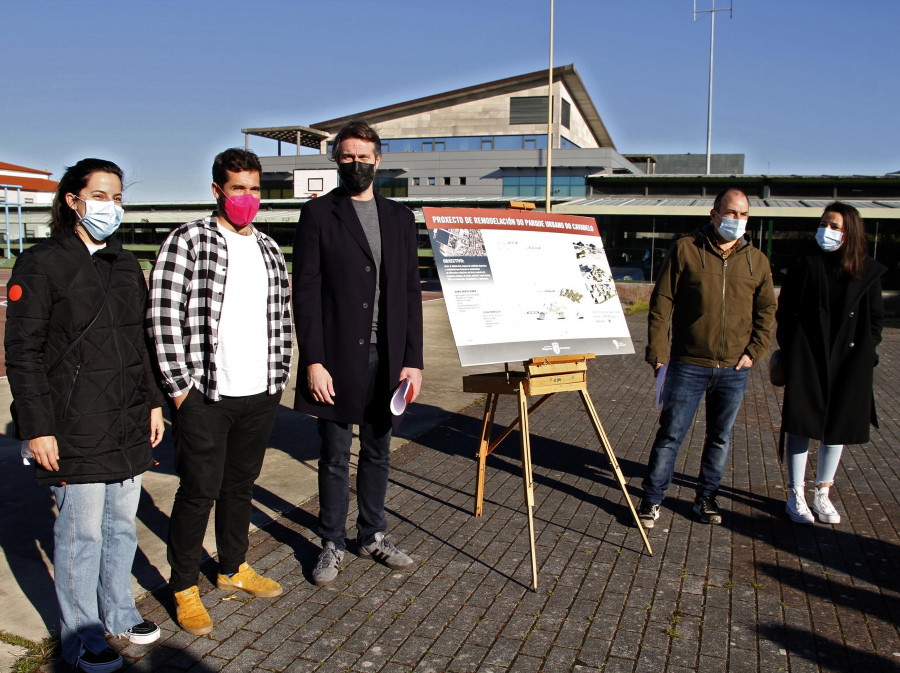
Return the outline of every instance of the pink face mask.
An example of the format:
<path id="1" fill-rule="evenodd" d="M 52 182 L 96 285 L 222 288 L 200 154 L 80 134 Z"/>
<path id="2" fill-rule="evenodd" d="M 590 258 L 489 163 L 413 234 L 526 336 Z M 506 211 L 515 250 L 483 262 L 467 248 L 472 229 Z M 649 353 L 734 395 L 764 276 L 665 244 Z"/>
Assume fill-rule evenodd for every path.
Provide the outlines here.
<path id="1" fill-rule="evenodd" d="M 243 227 L 249 225 L 255 217 L 259 209 L 260 203 L 260 199 L 249 193 L 236 196 L 227 197 L 223 207 L 226 217 L 230 223 L 236 227 Z M 224 190 L 217 185 L 220 192 L 224 197 Z"/>

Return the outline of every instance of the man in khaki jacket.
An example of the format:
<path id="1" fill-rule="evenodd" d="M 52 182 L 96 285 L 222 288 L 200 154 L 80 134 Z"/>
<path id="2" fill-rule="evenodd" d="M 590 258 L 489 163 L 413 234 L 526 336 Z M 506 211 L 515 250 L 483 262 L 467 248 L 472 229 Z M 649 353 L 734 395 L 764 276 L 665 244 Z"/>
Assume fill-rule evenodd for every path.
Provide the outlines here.
<path id="1" fill-rule="evenodd" d="M 704 523 L 721 524 L 716 495 L 730 449 L 732 428 L 743 398 L 747 375 L 754 362 L 765 356 L 773 332 L 776 303 L 768 259 L 743 236 L 749 214 L 749 198 L 739 189 L 728 189 L 716 196 L 709 223 L 690 236 L 678 240 L 670 251 L 651 296 L 649 318 L 649 341 L 645 356 L 657 377 L 666 365 L 662 397 L 663 407 L 645 478 L 639 516 L 645 528 L 652 528 L 659 515 L 660 504 L 671 482 L 678 450 L 692 423 L 702 397 L 706 396 L 706 432 L 693 510 Z"/>

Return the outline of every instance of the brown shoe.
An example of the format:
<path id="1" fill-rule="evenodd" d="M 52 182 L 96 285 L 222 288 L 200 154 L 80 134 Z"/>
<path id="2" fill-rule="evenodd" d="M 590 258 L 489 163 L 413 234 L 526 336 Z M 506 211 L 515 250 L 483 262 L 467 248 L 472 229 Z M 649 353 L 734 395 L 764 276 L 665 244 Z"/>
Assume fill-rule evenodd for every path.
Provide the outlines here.
<path id="1" fill-rule="evenodd" d="M 192 635 L 203 635 L 212 631 L 212 624 L 210 616 L 200 600 L 198 586 L 193 586 L 185 590 L 174 593 L 176 604 L 176 619 L 181 628 Z"/>
<path id="2" fill-rule="evenodd" d="M 242 590 L 256 597 L 274 597 L 282 594 L 283 589 L 276 581 L 259 576 L 246 562 L 241 564 L 237 572 L 231 576 L 218 574 L 217 583 L 217 588 L 227 591 Z"/>

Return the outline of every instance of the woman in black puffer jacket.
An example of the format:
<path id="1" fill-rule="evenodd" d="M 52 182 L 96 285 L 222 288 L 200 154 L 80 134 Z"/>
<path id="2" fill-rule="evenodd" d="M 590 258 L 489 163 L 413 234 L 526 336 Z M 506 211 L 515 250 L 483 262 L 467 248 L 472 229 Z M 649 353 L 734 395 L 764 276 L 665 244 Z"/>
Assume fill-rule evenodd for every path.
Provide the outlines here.
<path id="1" fill-rule="evenodd" d="M 124 636 L 136 643 L 148 643 L 159 638 L 159 628 L 141 618 L 135 607 L 130 574 L 136 547 L 135 518 L 141 487 L 141 474 L 152 465 L 152 448 L 163 439 L 162 395 L 156 386 L 142 328 L 147 293 L 145 280 L 137 260 L 113 234 L 121 221 L 122 170 L 112 162 L 86 158 L 67 170 L 59 185 L 52 209 L 54 235 L 20 254 L 9 282 L 5 341 L 8 378 L 14 400 L 14 420 L 18 437 L 29 442 L 38 482 L 51 486 L 59 512 L 54 528 L 54 573 L 60 613 L 62 651 L 67 662 L 89 673 L 104 673 L 121 668 L 122 658 L 106 644 L 105 633 Z"/>

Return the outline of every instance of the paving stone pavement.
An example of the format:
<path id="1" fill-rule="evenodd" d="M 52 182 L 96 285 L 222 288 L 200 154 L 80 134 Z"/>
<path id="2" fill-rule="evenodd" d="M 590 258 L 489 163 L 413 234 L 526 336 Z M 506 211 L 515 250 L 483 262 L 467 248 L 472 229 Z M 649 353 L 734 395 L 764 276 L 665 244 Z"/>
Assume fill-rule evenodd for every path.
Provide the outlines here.
<path id="1" fill-rule="evenodd" d="M 900 328 L 887 328 L 875 381 L 881 424 L 868 445 L 846 448 L 832 496 L 844 518 L 840 525 L 795 526 L 784 516 L 785 482 L 776 454 L 780 393 L 769 384 L 764 362 L 752 369 L 719 499 L 725 513 L 723 526 L 703 525 L 690 513 L 705 420 L 702 408 L 678 458 L 674 482 L 650 539 L 655 553 L 648 555 L 576 394 L 557 395 L 532 417 L 539 589 L 530 591 L 530 561 L 516 432 L 488 460 L 484 517 L 473 518 L 476 446 L 482 408 L 477 404 L 453 416 L 395 453 L 387 503 L 391 538 L 418 562 L 413 572 L 394 572 L 350 552 L 334 585 L 315 588 L 308 579 L 319 546 L 314 531 L 317 503 L 313 499 L 252 536 L 249 560 L 256 569 L 284 584 L 284 595 L 273 599 L 250 599 L 213 588 L 214 566 L 206 567 L 201 593 L 216 625 L 210 636 L 196 637 L 180 631 L 172 619 L 173 602 L 164 588 L 140 602 L 139 610 L 162 626 L 163 638 L 152 647 L 124 647 L 128 671 L 419 672 L 545 672 L 884 671 L 900 671 L 900 579 L 898 440 L 900 433 Z M 635 499 L 657 423 L 652 375 L 640 355 L 600 357 L 590 365 L 590 392 Z M 637 351 L 642 354 L 646 333 L 646 315 L 628 318 Z M 498 408 L 498 426 L 514 418 L 511 397 Z M 348 528 L 356 521 L 353 501 Z"/>

